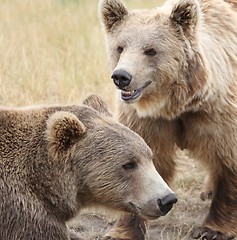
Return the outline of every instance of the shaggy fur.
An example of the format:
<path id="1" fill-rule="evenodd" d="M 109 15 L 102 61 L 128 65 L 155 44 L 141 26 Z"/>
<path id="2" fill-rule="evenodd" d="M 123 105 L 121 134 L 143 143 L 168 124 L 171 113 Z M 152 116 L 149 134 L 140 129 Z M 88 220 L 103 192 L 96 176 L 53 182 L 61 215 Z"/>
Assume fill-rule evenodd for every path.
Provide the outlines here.
<path id="1" fill-rule="evenodd" d="M 0 239 L 5 240 L 53 240 L 84 239 L 75 233 L 68 231 L 65 222 L 74 217 L 82 208 L 93 205 L 102 205 L 108 208 L 120 210 L 138 214 L 146 218 L 158 218 L 161 214 L 158 204 L 158 201 L 172 192 L 156 171 L 152 161 L 152 152 L 141 137 L 122 125 L 112 120 L 105 104 L 97 96 L 91 96 L 85 102 L 88 106 L 84 105 L 78 106 L 51 106 L 35 108 L 12 109 L 0 108 L 0 115 L 0 204 Z"/>
<path id="2" fill-rule="evenodd" d="M 158 171 L 167 182 L 171 182 L 174 176 L 175 170 L 174 156 L 177 147 L 188 150 L 191 156 L 199 160 L 210 171 L 209 184 L 212 189 L 213 198 L 209 212 L 203 225 L 193 234 L 195 238 L 206 235 L 206 239 L 230 239 L 237 235 L 236 225 L 237 221 L 237 0 L 168 0 L 162 7 L 151 10 L 138 10 L 128 11 L 124 5 L 118 0 L 100 0 L 99 7 L 99 12 L 105 31 L 111 66 L 114 71 L 123 70 L 130 74 L 132 78 L 129 85 L 120 87 L 122 100 L 118 103 L 118 115 L 120 122 L 124 124 L 142 136 L 151 148 L 154 154 L 154 163 Z M 206 198 L 211 194 L 203 194 L 201 198 Z"/>

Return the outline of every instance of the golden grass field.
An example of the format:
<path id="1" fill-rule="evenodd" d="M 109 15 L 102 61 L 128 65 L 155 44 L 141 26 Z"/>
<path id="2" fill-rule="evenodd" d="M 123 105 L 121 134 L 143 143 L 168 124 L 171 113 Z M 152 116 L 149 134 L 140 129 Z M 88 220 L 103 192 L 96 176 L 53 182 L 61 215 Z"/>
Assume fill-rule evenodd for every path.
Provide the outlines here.
<path id="1" fill-rule="evenodd" d="M 98 1 L 94 0 L 0 0 L 0 100 L 0 104 L 6 106 L 12 106 L 52 104 L 79 104 L 89 93 L 96 93 L 103 97 L 113 111 L 114 110 L 115 88 L 110 78 L 110 69 L 107 59 L 104 40 L 97 14 L 97 7 Z M 179 170 L 173 188 L 177 193 L 179 201 L 169 215 L 158 220 L 150 223 L 150 240 L 156 240 L 160 239 L 169 240 L 188 239 L 188 235 L 195 223 L 201 222 L 207 212 L 209 202 L 201 202 L 199 195 L 205 173 L 198 168 L 195 162 L 187 157 L 182 153 L 177 161 Z M 83 212 L 82 216 L 69 223 L 89 239 L 99 239 L 111 226 L 115 217 L 102 211 L 94 213 L 90 211 L 90 213 Z M 160 0 L 126 0 L 127 5 L 132 8 L 148 7 L 156 7 Z"/>

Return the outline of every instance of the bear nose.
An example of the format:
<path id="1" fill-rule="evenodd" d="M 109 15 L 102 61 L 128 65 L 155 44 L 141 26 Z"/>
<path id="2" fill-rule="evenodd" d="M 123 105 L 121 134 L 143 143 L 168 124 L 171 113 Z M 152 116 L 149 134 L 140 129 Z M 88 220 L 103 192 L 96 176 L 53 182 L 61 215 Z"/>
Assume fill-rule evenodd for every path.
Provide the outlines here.
<path id="1" fill-rule="evenodd" d="M 115 70 L 112 75 L 111 78 L 113 79 L 114 83 L 118 88 L 122 89 L 130 84 L 130 83 L 132 79 L 132 75 L 127 72 L 123 70 Z"/>
<path id="2" fill-rule="evenodd" d="M 172 208 L 173 206 L 177 201 L 176 195 L 172 193 L 173 194 L 170 194 L 166 196 L 162 199 L 158 199 L 158 205 L 162 214 L 166 215 Z"/>

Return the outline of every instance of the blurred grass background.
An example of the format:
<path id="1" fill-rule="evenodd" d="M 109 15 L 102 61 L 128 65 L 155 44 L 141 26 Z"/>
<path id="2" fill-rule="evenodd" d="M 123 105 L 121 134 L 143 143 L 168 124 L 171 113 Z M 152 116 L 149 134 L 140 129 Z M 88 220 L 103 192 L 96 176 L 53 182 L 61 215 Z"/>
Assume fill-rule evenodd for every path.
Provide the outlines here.
<path id="1" fill-rule="evenodd" d="M 99 93 L 108 102 L 113 106 L 115 89 L 110 78 L 110 71 L 107 59 L 104 39 L 98 18 L 97 9 L 98 1 L 94 0 L 0 0 L 0 105 L 14 106 L 38 104 L 55 104 L 60 103 L 65 104 L 81 102 L 79 101 L 90 93 Z M 152 7 L 157 6 L 159 1 L 152 0 L 148 1 L 136 0 L 127 0 L 126 2 L 129 7 Z"/>

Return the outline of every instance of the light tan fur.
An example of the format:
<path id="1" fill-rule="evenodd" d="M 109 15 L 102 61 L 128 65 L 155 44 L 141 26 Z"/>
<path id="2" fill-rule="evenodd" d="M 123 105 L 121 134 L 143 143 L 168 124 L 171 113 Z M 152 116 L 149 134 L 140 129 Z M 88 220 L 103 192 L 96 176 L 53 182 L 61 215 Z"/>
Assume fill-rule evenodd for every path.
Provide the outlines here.
<path id="1" fill-rule="evenodd" d="M 134 91 L 146 86 L 138 97 L 124 101 L 118 99 L 118 117 L 121 122 L 141 135 L 151 148 L 154 154 L 154 163 L 162 176 L 167 182 L 171 182 L 174 176 L 175 164 L 173 160 L 177 147 L 188 150 L 191 156 L 201 161 L 210 173 L 210 183 L 213 188 L 213 198 L 209 213 L 202 227 L 193 236 L 198 237 L 205 233 L 207 239 L 230 239 L 237 235 L 236 223 L 237 219 L 237 0 L 176 0 L 167 1 L 162 7 L 151 10 L 136 10 L 128 11 L 122 2 L 118 0 L 100 0 L 99 12 L 105 31 L 111 66 L 113 70 L 122 70 L 128 72 L 132 77 L 131 81 L 128 86 L 121 87 L 122 93 L 133 96 Z"/>

